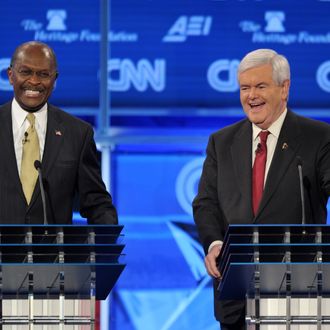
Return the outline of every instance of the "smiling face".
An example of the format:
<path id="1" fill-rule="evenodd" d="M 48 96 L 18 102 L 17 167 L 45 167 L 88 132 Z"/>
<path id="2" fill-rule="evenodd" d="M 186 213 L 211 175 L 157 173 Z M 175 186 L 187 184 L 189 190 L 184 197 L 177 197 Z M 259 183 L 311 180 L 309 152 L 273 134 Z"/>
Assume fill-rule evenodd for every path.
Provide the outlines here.
<path id="1" fill-rule="evenodd" d="M 238 77 L 240 89 L 240 98 L 243 109 L 249 120 L 262 129 L 265 130 L 269 128 L 273 122 L 277 120 L 286 107 L 290 82 L 289 80 L 284 81 L 281 85 L 277 85 L 272 76 L 272 68 L 271 64 L 266 64 L 243 71 Z"/>
<path id="2" fill-rule="evenodd" d="M 38 110 L 46 103 L 52 92 L 57 77 L 55 60 L 52 54 L 47 47 L 39 44 L 27 44 L 19 50 L 11 67 L 7 71 L 10 83 L 13 87 L 16 100 L 23 109 L 30 112 L 34 112 Z"/>

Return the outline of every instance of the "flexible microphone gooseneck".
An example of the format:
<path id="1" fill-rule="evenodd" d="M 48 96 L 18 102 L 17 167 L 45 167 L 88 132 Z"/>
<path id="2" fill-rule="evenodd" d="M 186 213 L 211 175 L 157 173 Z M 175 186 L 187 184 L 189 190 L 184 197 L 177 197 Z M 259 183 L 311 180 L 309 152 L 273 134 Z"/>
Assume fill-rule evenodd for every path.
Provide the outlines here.
<path id="1" fill-rule="evenodd" d="M 302 165 L 302 160 L 300 156 L 297 156 L 297 165 L 299 177 L 300 192 L 301 202 L 302 220 L 301 222 L 303 226 L 304 225 L 306 224 L 305 202 L 304 193 L 303 174 Z"/>
<path id="2" fill-rule="evenodd" d="M 48 224 L 47 218 L 46 205 L 45 192 L 43 183 L 42 178 L 42 166 L 40 161 L 39 160 L 35 160 L 34 165 L 35 168 L 38 172 L 38 176 L 40 188 L 42 201 L 43 211 L 44 226 Z"/>

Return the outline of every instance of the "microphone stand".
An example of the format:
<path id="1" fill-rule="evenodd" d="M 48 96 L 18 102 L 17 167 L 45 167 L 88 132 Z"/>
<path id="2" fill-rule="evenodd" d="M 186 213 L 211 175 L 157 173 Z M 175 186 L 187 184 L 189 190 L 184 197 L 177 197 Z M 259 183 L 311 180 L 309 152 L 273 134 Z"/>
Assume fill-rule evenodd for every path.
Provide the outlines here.
<path id="1" fill-rule="evenodd" d="M 38 172 L 39 185 L 40 187 L 42 201 L 43 211 L 43 220 L 44 225 L 47 225 L 48 223 L 47 219 L 46 204 L 45 192 L 42 180 L 41 163 L 38 159 L 34 163 L 34 165 L 36 169 Z"/>
<path id="2" fill-rule="evenodd" d="M 299 177 L 300 193 L 301 200 L 302 218 L 302 225 L 305 225 L 306 223 L 305 204 L 304 192 L 303 177 L 302 165 L 302 161 L 300 157 L 297 157 L 297 164 Z M 306 234 L 305 228 L 303 231 L 303 234 Z"/>

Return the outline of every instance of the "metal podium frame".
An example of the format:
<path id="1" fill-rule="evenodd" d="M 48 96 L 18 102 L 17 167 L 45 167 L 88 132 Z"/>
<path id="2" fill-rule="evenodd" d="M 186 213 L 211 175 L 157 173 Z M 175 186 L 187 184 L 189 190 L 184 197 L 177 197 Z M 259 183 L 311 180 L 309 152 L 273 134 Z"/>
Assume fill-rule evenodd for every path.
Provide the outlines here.
<path id="1" fill-rule="evenodd" d="M 275 329 L 301 329 L 296 326 L 311 326 L 307 329 L 330 329 L 330 227 L 326 225 L 230 225 L 225 237 L 219 260 L 219 268 L 222 278 L 218 287 L 219 299 L 246 300 L 247 304 L 246 323 L 249 329 L 274 329 L 270 327 L 276 325 Z M 273 303 L 273 308 L 266 307 Z"/>
<path id="2" fill-rule="evenodd" d="M 0 329 L 10 328 L 14 326 L 32 330 L 43 325 L 53 326 L 57 329 L 65 329 L 69 324 L 74 329 L 95 329 L 95 301 L 106 299 L 125 266 L 120 260 L 124 246 L 121 242 L 123 226 L 115 225 L 0 225 L 0 294 L 1 304 L 0 313 Z M 47 302 L 49 313 L 45 315 L 36 313 L 36 307 L 41 301 Z M 75 305 L 76 301 L 80 301 L 87 306 L 88 312 L 80 313 L 82 308 Z M 14 316 L 11 309 L 16 309 L 17 305 L 24 306 L 22 313 Z M 56 302 L 56 311 L 54 315 L 54 302 Z M 68 308 L 70 301 L 73 307 Z M 70 310 L 80 310 L 75 313 Z M 16 308 L 11 308 L 14 304 Z M 11 305 L 7 306 L 9 301 Z"/>

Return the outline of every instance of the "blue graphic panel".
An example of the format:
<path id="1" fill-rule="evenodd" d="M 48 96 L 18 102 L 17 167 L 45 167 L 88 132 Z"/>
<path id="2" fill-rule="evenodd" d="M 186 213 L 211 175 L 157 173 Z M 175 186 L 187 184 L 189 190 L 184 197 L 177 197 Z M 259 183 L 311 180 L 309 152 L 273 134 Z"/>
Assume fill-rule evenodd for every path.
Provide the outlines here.
<path id="1" fill-rule="evenodd" d="M 116 163 L 114 169 L 118 181 L 115 183 L 115 192 L 118 208 L 123 211 L 119 214 L 133 216 L 161 216 L 191 214 L 191 201 L 196 190 L 201 171 L 201 168 L 204 157 L 200 157 L 196 159 L 193 155 L 177 154 L 138 154 L 131 153 L 120 155 L 120 162 Z M 127 191 L 131 191 L 128 197 Z"/>
<path id="2" fill-rule="evenodd" d="M 330 90 L 330 57 L 329 53 L 330 37 L 328 15 L 330 8 L 330 1 L 306 0 L 302 6 L 300 0 L 284 1 L 206 1 L 202 0 L 188 1 L 111 0 L 109 77 L 109 90 L 113 93 L 111 98 L 113 107 L 143 107 L 145 111 L 149 107 L 192 107 L 225 108 L 239 106 L 236 70 L 238 62 L 246 52 L 258 48 L 273 48 L 287 56 L 292 66 L 292 88 L 289 101 L 294 108 L 327 108 Z M 0 24 L 0 104 L 11 96 L 11 90 L 5 71 L 14 48 L 21 42 L 33 39 L 49 43 L 58 54 L 60 75 L 53 101 L 62 106 L 80 106 L 97 108 L 99 101 L 99 75 L 100 3 L 93 0 L 78 1 L 52 0 L 34 1 L 35 5 L 19 0 L 1 0 L 0 10 L 3 14 Z"/>
<path id="3" fill-rule="evenodd" d="M 166 329 L 180 329 L 192 328 L 197 330 L 214 329 L 219 327 L 213 316 L 213 308 L 211 280 L 205 271 L 203 250 L 198 240 L 191 214 L 191 200 L 196 191 L 202 166 L 203 156 L 192 153 L 156 153 L 141 149 L 142 153 L 115 153 L 114 158 L 116 171 L 115 181 L 117 205 L 121 221 L 125 226 L 126 241 L 125 260 L 127 267 L 119 280 L 113 299 L 117 302 L 112 305 L 113 325 L 115 329 L 139 329 L 143 330 Z"/>

